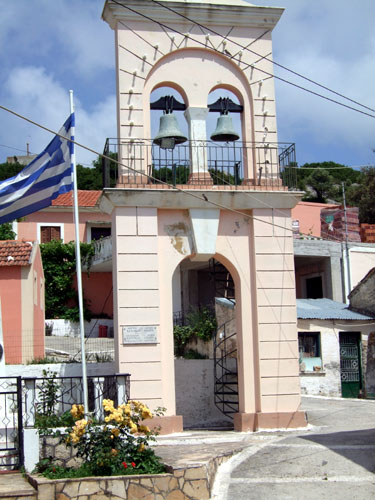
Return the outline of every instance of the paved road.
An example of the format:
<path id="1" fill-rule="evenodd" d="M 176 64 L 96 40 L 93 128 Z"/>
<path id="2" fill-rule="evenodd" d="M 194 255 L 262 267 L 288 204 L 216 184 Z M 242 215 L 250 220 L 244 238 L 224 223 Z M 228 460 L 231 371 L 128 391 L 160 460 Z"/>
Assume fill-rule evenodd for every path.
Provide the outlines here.
<path id="1" fill-rule="evenodd" d="M 315 500 L 333 499 L 348 500 L 360 500 L 375 499 L 375 401 L 350 400 L 303 397 L 303 407 L 308 414 L 309 427 L 308 431 L 271 432 L 264 441 L 249 447 L 222 466 L 216 479 L 212 499 L 219 500 L 229 500 L 238 499 L 245 500 L 292 499 Z"/>

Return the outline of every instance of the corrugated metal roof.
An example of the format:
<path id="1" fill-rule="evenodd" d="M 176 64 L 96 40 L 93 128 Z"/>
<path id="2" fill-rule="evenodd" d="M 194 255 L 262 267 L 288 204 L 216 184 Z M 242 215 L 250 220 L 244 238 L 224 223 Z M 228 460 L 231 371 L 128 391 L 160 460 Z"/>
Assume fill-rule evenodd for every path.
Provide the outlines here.
<path id="1" fill-rule="evenodd" d="M 369 320 L 374 319 L 370 316 L 358 313 L 353 311 L 348 308 L 347 304 L 341 303 L 329 299 L 324 298 L 320 299 L 297 299 L 297 319 L 329 319 L 352 320 Z"/>

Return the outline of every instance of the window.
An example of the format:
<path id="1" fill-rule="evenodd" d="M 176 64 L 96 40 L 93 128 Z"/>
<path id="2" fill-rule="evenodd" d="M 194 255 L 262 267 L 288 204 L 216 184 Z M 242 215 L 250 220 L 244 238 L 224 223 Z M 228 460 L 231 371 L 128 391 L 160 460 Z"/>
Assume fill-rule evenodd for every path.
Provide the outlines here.
<path id="1" fill-rule="evenodd" d="M 320 332 L 298 332 L 299 349 L 299 353 L 300 371 L 313 372 L 320 371 L 322 367 L 321 352 L 320 336 Z"/>
<path id="2" fill-rule="evenodd" d="M 103 238 L 111 235 L 111 228 L 109 227 L 91 227 L 91 241 L 96 240 L 100 240 L 98 239 Z"/>
<path id="3" fill-rule="evenodd" d="M 306 278 L 306 298 L 313 299 L 323 298 L 323 290 L 322 277 L 320 276 L 315 276 L 317 277 Z"/>
<path id="4" fill-rule="evenodd" d="M 39 223 L 38 226 L 38 239 L 39 243 L 45 243 L 49 242 L 53 240 L 64 240 L 64 231 L 63 224 L 52 224 L 48 225 Z"/>

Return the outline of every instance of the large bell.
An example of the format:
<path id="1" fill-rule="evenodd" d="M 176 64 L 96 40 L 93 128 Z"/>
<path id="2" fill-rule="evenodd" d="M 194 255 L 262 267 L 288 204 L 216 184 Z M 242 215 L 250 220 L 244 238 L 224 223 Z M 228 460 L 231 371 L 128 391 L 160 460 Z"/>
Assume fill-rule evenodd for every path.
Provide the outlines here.
<path id="1" fill-rule="evenodd" d="M 173 113 L 165 113 L 160 118 L 160 123 L 159 130 L 158 134 L 154 137 L 153 143 L 157 144 L 163 149 L 173 149 L 177 145 L 183 143 L 187 141 L 187 137 L 185 137 L 179 128 L 177 120 Z"/>
<path id="2" fill-rule="evenodd" d="M 214 141 L 221 142 L 233 142 L 239 139 L 239 136 L 234 129 L 231 116 L 227 113 L 225 114 L 221 114 L 218 119 L 216 129 L 210 138 Z"/>

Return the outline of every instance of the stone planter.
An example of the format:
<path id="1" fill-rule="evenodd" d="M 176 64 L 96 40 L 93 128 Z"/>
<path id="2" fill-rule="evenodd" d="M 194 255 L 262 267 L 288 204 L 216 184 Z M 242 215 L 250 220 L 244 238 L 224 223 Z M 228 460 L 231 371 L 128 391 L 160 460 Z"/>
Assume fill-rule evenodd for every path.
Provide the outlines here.
<path id="1" fill-rule="evenodd" d="M 107 499 L 118 500 L 209 500 L 211 496 L 211 491 L 218 466 L 232 456 L 233 450 L 219 457 L 209 460 L 206 464 L 190 467 L 173 468 L 168 466 L 170 473 L 154 475 L 138 475 L 68 479 L 49 480 L 39 475 L 28 474 L 28 480 L 37 491 L 36 500 L 103 500 Z"/>

